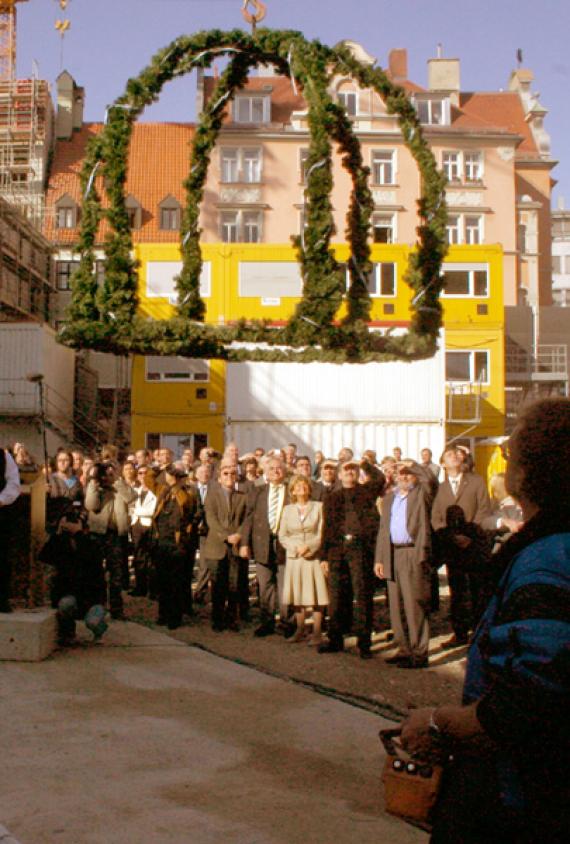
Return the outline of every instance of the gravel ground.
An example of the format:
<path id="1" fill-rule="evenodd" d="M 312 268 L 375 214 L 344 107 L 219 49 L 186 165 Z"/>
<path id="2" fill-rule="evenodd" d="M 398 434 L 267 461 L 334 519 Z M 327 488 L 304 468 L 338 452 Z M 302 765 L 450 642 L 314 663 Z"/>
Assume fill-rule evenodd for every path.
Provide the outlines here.
<path id="1" fill-rule="evenodd" d="M 157 628 L 180 641 L 204 649 L 219 656 L 254 667 L 264 672 L 312 686 L 323 692 L 351 699 L 356 703 L 397 720 L 410 707 L 430 706 L 460 699 L 465 667 L 466 648 L 449 651 L 441 650 L 440 643 L 449 636 L 447 591 L 444 586 L 440 610 L 431 616 L 430 664 L 428 669 L 406 670 L 385 664 L 383 658 L 394 653 L 389 637 L 388 612 L 384 595 L 379 592 L 375 599 L 375 616 L 372 649 L 375 658 L 366 662 L 359 658 L 355 637 L 345 640 L 346 652 L 335 654 L 319 654 L 305 643 L 289 644 L 280 634 L 258 639 L 252 635 L 257 623 L 257 610 L 252 606 L 252 621 L 237 632 L 213 633 L 210 624 L 210 607 L 196 606 L 196 615 L 190 618 L 186 616 L 183 626 L 175 631 L 167 631 L 165 627 Z M 151 627 L 156 625 L 157 603 L 144 598 L 127 597 L 124 610 L 128 619 Z"/>

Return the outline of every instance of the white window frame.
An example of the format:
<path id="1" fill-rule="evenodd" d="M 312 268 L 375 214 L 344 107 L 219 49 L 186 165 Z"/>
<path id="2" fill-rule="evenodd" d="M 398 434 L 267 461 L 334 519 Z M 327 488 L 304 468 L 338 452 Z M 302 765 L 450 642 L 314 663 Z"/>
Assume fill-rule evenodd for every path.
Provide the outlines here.
<path id="1" fill-rule="evenodd" d="M 56 229 L 65 230 L 76 228 L 78 221 L 77 206 L 70 204 L 62 204 L 56 208 Z"/>
<path id="2" fill-rule="evenodd" d="M 479 245 L 483 243 L 485 238 L 484 219 L 484 214 L 458 213 L 452 213 L 448 215 L 446 227 L 446 237 L 448 245 Z M 468 225 L 468 219 L 477 220 L 477 226 Z M 472 237 L 475 230 L 477 233 L 476 237 Z"/>
<path id="3" fill-rule="evenodd" d="M 307 163 L 309 155 L 309 148 L 304 147 L 299 149 L 299 157 L 298 161 L 299 171 L 299 184 L 307 185 Z"/>
<path id="4" fill-rule="evenodd" d="M 235 97 L 232 106 L 232 114 L 234 122 L 244 125 L 250 124 L 257 125 L 270 122 L 271 108 L 271 99 L 269 95 L 259 93 L 253 94 L 249 93 L 247 94 L 240 94 Z M 260 101 L 262 104 L 262 111 L 261 120 L 253 120 L 253 105 L 254 101 Z M 243 111 L 240 119 L 240 105 L 247 101 L 249 102 L 249 112 L 247 119 L 243 119 Z"/>
<path id="5" fill-rule="evenodd" d="M 448 150 L 442 150 L 441 157 L 441 168 L 450 184 L 479 184 L 483 182 L 484 164 L 484 158 L 482 150 Z M 472 170 L 476 171 L 477 175 L 473 177 L 472 173 L 467 173 Z"/>
<path id="6" fill-rule="evenodd" d="M 343 106 L 346 112 L 349 117 L 355 117 L 360 113 L 359 102 L 359 92 L 354 90 L 348 90 L 337 91 L 337 100 L 339 105 Z M 351 109 L 348 104 L 350 98 L 354 98 L 354 110 Z"/>
<path id="7" fill-rule="evenodd" d="M 448 293 L 444 288 L 441 294 L 442 298 L 451 299 L 463 299 L 467 298 L 488 299 L 490 295 L 489 290 L 490 290 L 489 277 L 490 277 L 489 266 L 487 263 L 450 263 L 445 262 L 442 266 L 442 276 L 449 272 L 468 272 L 468 293 Z M 475 272 L 485 272 L 487 277 L 486 294 L 476 294 L 475 289 Z"/>
<path id="8" fill-rule="evenodd" d="M 385 261 L 381 262 L 374 262 L 367 286 L 369 294 L 372 299 L 391 299 L 396 298 L 398 285 L 397 276 L 397 265 L 395 262 Z M 382 268 L 385 266 L 391 266 L 393 274 L 393 292 L 389 293 L 383 293 L 381 289 L 381 282 Z M 350 263 L 344 264 L 346 271 L 346 286 L 347 292 L 350 288 L 351 279 L 350 270 Z M 373 284 L 369 284 L 372 280 Z"/>
<path id="9" fill-rule="evenodd" d="M 418 118 L 423 125 L 441 126 L 450 124 L 450 103 L 449 98 L 445 97 L 432 96 L 428 97 L 415 97 L 415 106 L 418 114 Z M 441 105 L 441 120 L 434 120 L 434 104 Z M 426 120 L 422 120 L 422 116 L 420 113 L 420 108 L 423 103 L 427 106 Z"/>
<path id="10" fill-rule="evenodd" d="M 397 216 L 395 213 L 378 211 L 373 213 L 372 218 L 372 225 L 373 243 L 379 243 L 392 244 L 397 242 Z M 391 223 L 389 227 L 385 227 L 391 232 L 391 237 L 386 241 L 380 241 L 375 239 L 375 231 L 377 227 L 374 222 L 381 218 L 390 219 Z"/>
<path id="11" fill-rule="evenodd" d="M 397 163 L 397 151 L 394 149 L 374 149 L 371 154 L 371 162 L 372 184 L 377 185 L 396 185 Z"/>
<path id="12" fill-rule="evenodd" d="M 177 231 L 180 229 L 181 221 L 181 210 L 180 206 L 169 205 L 159 207 L 159 231 Z M 168 225 L 163 225 L 166 221 L 162 215 L 168 215 Z"/>
<path id="13" fill-rule="evenodd" d="M 442 170 L 448 182 L 453 183 L 457 183 L 462 181 L 462 168 L 461 155 L 460 151 L 446 150 L 442 152 Z"/>
<path id="14" fill-rule="evenodd" d="M 486 386 L 490 384 L 491 353 L 489 349 L 446 349 L 445 352 L 446 357 L 445 361 L 446 365 L 446 384 L 480 384 Z M 447 356 L 451 354 L 464 354 L 469 355 L 469 373 L 468 377 L 464 379 L 450 378 L 447 377 Z M 475 376 L 476 368 L 475 363 L 477 355 L 486 355 L 486 379 L 480 382 Z"/>
<path id="15" fill-rule="evenodd" d="M 262 148 L 253 146 L 241 147 L 235 147 L 223 146 L 220 151 L 220 166 L 221 182 L 224 184 L 233 184 L 237 183 L 248 184 L 260 184 L 262 180 L 263 165 Z M 257 172 L 253 172 L 254 178 L 248 178 L 248 167 L 245 163 L 249 161 L 255 161 Z M 231 172 L 226 172 L 226 162 L 232 161 Z M 257 154 L 257 158 L 249 155 L 254 152 Z"/>
<path id="16" fill-rule="evenodd" d="M 145 356 L 145 380 L 150 383 L 210 383 L 210 364 L 209 360 L 185 358 L 174 356 Z M 152 367 L 156 367 L 156 374 L 160 377 L 149 377 L 149 371 Z M 188 365 L 188 371 L 184 373 L 184 365 Z M 197 371 L 192 370 L 191 366 L 197 366 Z M 169 364 L 172 371 L 168 372 Z M 202 371 L 205 366 L 206 372 Z"/>
<path id="17" fill-rule="evenodd" d="M 219 229 L 222 243 L 261 243 L 263 238 L 263 212 L 256 209 L 223 209 L 220 213 Z M 246 215 L 256 215 L 257 219 L 258 235 L 257 239 L 245 239 L 246 232 L 246 228 L 249 224 L 246 219 Z M 231 226 L 235 228 L 236 239 L 226 239 L 224 235 L 224 230 L 226 226 Z M 233 223 L 225 222 L 224 216 L 228 217 L 235 214 Z"/>

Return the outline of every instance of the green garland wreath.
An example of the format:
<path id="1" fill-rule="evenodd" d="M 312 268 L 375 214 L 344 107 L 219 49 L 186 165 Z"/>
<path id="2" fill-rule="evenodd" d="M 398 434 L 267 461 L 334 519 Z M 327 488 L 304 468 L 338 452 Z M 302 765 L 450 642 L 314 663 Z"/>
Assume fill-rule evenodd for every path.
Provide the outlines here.
<path id="1" fill-rule="evenodd" d="M 72 301 L 59 340 L 69 346 L 123 354 L 159 354 L 232 360 L 359 362 L 423 358 L 434 354 L 443 317 L 439 297 L 442 288 L 441 265 L 446 249 L 445 178 L 438 170 L 413 106 L 403 89 L 393 84 L 382 69 L 363 65 L 343 46 L 331 48 L 306 40 L 300 32 L 261 29 L 251 36 L 239 30 L 228 32 L 216 30 L 180 37 L 158 53 L 138 78 L 128 80 L 125 92 L 108 110 L 103 131 L 89 143 L 81 175 L 83 199 L 79 249 L 81 261 L 72 283 Z M 250 69 L 260 63 L 270 63 L 302 89 L 307 104 L 310 135 L 305 203 L 307 225 L 304 234 L 293 238 L 303 276 L 303 296 L 287 326 L 274 328 L 266 322 L 241 320 L 233 325 L 215 326 L 204 323 L 205 307 L 199 291 L 202 266 L 199 217 L 210 159 L 222 125 L 225 105 L 246 82 Z M 176 280 L 178 303 L 176 315 L 169 320 L 147 321 L 138 314 L 137 267 L 131 256 L 133 246 L 125 200 L 128 151 L 134 123 L 146 106 L 157 99 L 165 83 L 198 67 L 207 68 L 219 54 L 232 56 L 203 112 L 193 140 L 189 174 L 184 184 L 187 198 L 180 231 L 183 267 Z M 383 98 L 389 113 L 397 115 L 405 144 L 416 161 L 422 179 L 417 248 L 412 252 L 405 277 L 413 292 L 410 328 L 406 336 L 386 336 L 368 329 L 371 304 L 365 280 L 371 269 L 369 238 L 373 201 L 359 143 L 345 110 L 331 99 L 328 89 L 331 78 L 340 73 L 353 77 L 361 87 L 372 88 Z M 329 246 L 334 227 L 330 197 L 332 185 L 332 139 L 339 145 L 343 165 L 352 178 L 352 191 L 345 234 L 351 251 L 347 314 L 340 326 L 333 321 L 345 294 L 344 275 Z M 94 251 L 98 227 L 104 216 L 112 229 L 105 242 L 105 282 L 99 291 L 94 274 Z M 99 169 L 105 180 L 109 208 L 103 209 L 94 183 Z"/>

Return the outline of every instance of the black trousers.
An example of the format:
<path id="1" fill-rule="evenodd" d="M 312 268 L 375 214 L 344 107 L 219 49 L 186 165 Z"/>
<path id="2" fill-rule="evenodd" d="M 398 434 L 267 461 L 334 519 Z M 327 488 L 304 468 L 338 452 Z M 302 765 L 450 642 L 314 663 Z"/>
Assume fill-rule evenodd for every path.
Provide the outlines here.
<path id="1" fill-rule="evenodd" d="M 9 608 L 9 603 L 11 587 L 12 563 L 11 564 L 10 552 L 12 529 L 12 522 L 10 516 L 11 506 L 0 507 L 0 612 L 5 611 Z"/>
<path id="2" fill-rule="evenodd" d="M 150 526 L 143 526 L 138 522 L 133 525 L 131 529 L 134 551 L 134 560 L 136 592 L 142 596 L 146 596 L 148 592 L 151 564 L 151 544 L 152 530 Z"/>
<path id="3" fill-rule="evenodd" d="M 122 589 L 123 585 L 123 556 L 124 542 L 123 538 L 113 531 L 109 531 L 105 534 L 92 534 L 92 539 L 104 564 L 109 577 L 109 606 L 112 617 L 122 615 L 123 609 Z"/>
<path id="4" fill-rule="evenodd" d="M 329 561 L 329 640 L 335 644 L 342 644 L 342 635 L 351 631 L 357 636 L 359 647 L 370 647 L 373 617 L 373 602 L 374 584 L 373 555 L 358 542 L 346 543 L 343 547 L 342 554 L 332 555 Z"/>
<path id="5" fill-rule="evenodd" d="M 492 589 L 486 581 L 485 576 L 475 572 L 466 572 L 453 565 L 447 564 L 447 571 L 450 594 L 450 620 L 453 631 L 457 638 L 466 639 L 470 630 L 475 629 L 485 608 L 492 594 Z"/>
<path id="6" fill-rule="evenodd" d="M 171 627 L 176 627 L 181 624 L 184 607 L 184 592 L 183 585 L 185 570 L 185 549 L 179 547 L 173 542 L 159 542 L 155 545 L 153 557 L 156 569 L 158 599 L 159 621 L 164 623 Z"/>
<path id="7" fill-rule="evenodd" d="M 229 623 L 236 622 L 239 614 L 243 619 L 243 605 L 241 600 L 240 585 L 243 569 L 243 563 L 248 561 L 241 560 L 229 547 L 224 558 L 216 560 L 210 559 L 206 560 L 210 578 L 212 606 L 212 624 L 217 627 L 222 627 Z"/>

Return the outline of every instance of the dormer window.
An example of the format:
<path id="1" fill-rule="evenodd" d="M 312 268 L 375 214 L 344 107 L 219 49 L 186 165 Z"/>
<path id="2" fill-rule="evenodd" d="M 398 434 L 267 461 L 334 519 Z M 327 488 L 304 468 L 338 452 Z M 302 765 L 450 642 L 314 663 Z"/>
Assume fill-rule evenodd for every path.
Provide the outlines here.
<path id="1" fill-rule="evenodd" d="M 65 195 L 58 200 L 55 205 L 56 213 L 56 229 L 73 229 L 78 225 L 79 209 L 77 204 L 69 195 Z"/>
<path id="2" fill-rule="evenodd" d="M 358 114 L 358 93 L 354 91 L 340 91 L 338 94 L 338 103 L 343 106 L 349 116 L 353 117 Z"/>
<path id="3" fill-rule="evenodd" d="M 125 205 L 129 221 L 129 227 L 133 230 L 141 229 L 142 219 L 142 209 L 141 205 L 135 197 L 129 194 L 125 201 Z"/>
<path id="4" fill-rule="evenodd" d="M 439 96 L 419 97 L 416 94 L 415 103 L 420 123 L 427 125 L 450 125 L 450 103 L 449 98 Z"/>
<path id="5" fill-rule="evenodd" d="M 233 106 L 233 119 L 236 123 L 247 124 L 270 123 L 271 105 L 270 95 L 247 95 L 243 94 L 238 96 L 234 99 Z"/>
<path id="6" fill-rule="evenodd" d="M 159 204 L 159 229 L 166 231 L 176 231 L 180 229 L 181 221 L 181 209 L 180 204 L 173 196 L 168 196 Z"/>

